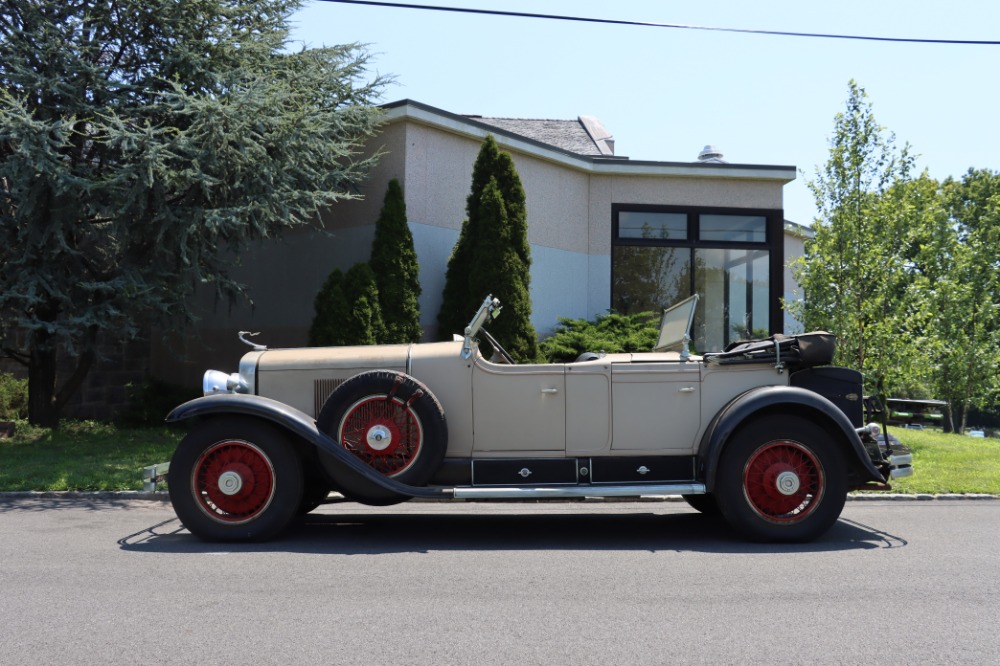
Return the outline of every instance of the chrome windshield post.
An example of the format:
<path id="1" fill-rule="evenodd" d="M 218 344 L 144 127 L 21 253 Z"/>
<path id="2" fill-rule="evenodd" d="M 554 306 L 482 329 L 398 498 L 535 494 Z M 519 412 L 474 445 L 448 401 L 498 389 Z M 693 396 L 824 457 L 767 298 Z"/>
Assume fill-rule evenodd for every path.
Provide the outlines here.
<path id="1" fill-rule="evenodd" d="M 499 314 L 501 309 L 499 299 L 494 298 L 491 294 L 486 297 L 467 327 L 464 332 L 464 342 L 462 350 L 462 358 L 467 359 L 471 358 L 473 350 L 477 343 L 476 337 L 483 326 L 487 323 L 495 319 Z"/>

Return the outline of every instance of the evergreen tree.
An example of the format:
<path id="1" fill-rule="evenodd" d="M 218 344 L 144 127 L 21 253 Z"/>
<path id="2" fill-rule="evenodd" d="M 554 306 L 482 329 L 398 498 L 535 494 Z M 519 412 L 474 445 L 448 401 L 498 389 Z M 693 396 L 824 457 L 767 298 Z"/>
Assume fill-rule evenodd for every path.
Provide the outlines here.
<path id="1" fill-rule="evenodd" d="M 522 339 L 535 334 L 530 322 L 530 252 L 527 234 L 527 218 L 524 191 L 510 154 L 500 150 L 493 136 L 486 136 L 473 168 L 472 186 L 466 209 L 467 214 L 448 265 L 441 309 L 438 319 L 438 336 L 445 341 L 455 333 L 461 333 L 483 298 L 491 291 L 506 306 L 498 324 L 504 319 L 517 322 L 518 337 Z M 522 291 L 527 299 L 515 310 L 494 285 L 514 279 L 520 286 L 509 295 L 518 300 Z M 495 247 L 499 238 L 504 238 L 517 261 L 512 260 L 506 252 L 502 256 L 477 249 L 484 244 Z M 482 196 L 492 179 L 499 194 L 503 210 L 502 216 L 495 209 L 494 196 Z M 487 221 L 482 211 L 484 205 L 493 208 Z M 513 355 L 520 360 L 534 360 L 534 356 Z M 508 346 L 508 341 L 498 336 L 499 343 Z M 537 347 L 537 342 L 524 349 Z M 515 271 L 509 276 L 505 271 Z"/>
<path id="2" fill-rule="evenodd" d="M 344 333 L 342 323 L 349 315 L 350 309 L 347 298 L 344 292 L 344 275 L 340 269 L 335 269 L 328 277 L 314 300 L 315 315 L 309 333 L 309 346 L 333 346 L 347 344 L 344 339 Z"/>
<path id="3" fill-rule="evenodd" d="M 367 263 L 358 263 L 344 274 L 340 269 L 335 269 L 326 280 L 315 300 L 315 314 L 309 335 L 309 346 L 375 345 L 384 339 L 385 333 L 374 272 Z"/>
<path id="4" fill-rule="evenodd" d="M 509 220 L 501 191 L 495 178 L 490 178 L 482 192 L 478 206 L 479 218 L 484 228 L 493 230 L 485 235 L 473 246 L 472 265 L 479 267 L 469 277 L 470 294 L 491 294 L 500 299 L 504 311 L 489 327 L 490 332 L 515 360 L 531 362 L 538 356 L 537 336 L 529 318 L 531 306 L 527 286 L 522 277 L 528 271 L 516 249 L 517 243 L 513 236 L 515 230 Z"/>
<path id="5" fill-rule="evenodd" d="M 375 276 L 379 297 L 379 303 L 385 331 L 382 343 L 397 343 L 418 342 L 422 334 L 418 299 L 420 295 L 419 270 L 412 234 L 408 226 L 403 192 L 397 179 L 392 179 L 389 184 L 380 215 L 376 223 L 370 264 Z"/>
<path id="6" fill-rule="evenodd" d="M 353 158 L 377 128 L 381 113 L 373 106 L 386 82 L 380 77 L 365 81 L 367 54 L 356 45 L 288 52 L 288 19 L 301 0 L 121 0 L 5 0 L 0 17 L 0 332 L 23 331 L 0 341 L 4 353 L 28 366 L 30 392 L 29 421 L 40 425 L 57 426 L 60 410 L 82 382 L 95 358 L 97 342 L 136 337 L 145 323 L 162 328 L 189 320 L 191 296 L 199 284 L 228 299 L 243 293 L 227 270 L 248 242 L 279 236 L 284 229 L 315 223 L 317 211 L 353 195 L 373 161 Z M 57 355 L 62 349 L 76 365 L 57 383 Z"/>
<path id="7" fill-rule="evenodd" d="M 344 293 L 348 302 L 349 311 L 342 324 L 344 344 L 361 345 L 374 345 L 384 338 L 385 332 L 381 311 L 379 305 L 379 295 L 374 273 L 368 263 L 359 263 L 347 271 L 344 280 Z"/>

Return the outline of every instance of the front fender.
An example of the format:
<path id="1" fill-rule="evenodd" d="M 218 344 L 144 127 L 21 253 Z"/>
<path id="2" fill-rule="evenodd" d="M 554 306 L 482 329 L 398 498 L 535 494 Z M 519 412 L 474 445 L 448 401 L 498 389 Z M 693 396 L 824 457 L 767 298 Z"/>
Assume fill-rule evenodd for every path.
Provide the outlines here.
<path id="1" fill-rule="evenodd" d="M 876 482 L 885 482 L 884 478 L 872 462 L 856 430 L 846 415 L 827 398 L 812 391 L 792 386 L 765 386 L 752 389 L 736 397 L 715 416 L 703 436 L 698 451 L 699 466 L 704 475 L 707 492 L 714 491 L 719 459 L 726 444 L 742 424 L 749 419 L 765 411 L 778 412 L 784 410 L 802 414 L 823 425 L 836 437 L 847 443 L 854 456 L 854 460 L 848 459 L 849 466 Z"/>
<path id="2" fill-rule="evenodd" d="M 342 473 L 353 477 L 363 484 L 371 484 L 373 489 L 381 489 L 409 497 L 450 498 L 453 494 L 452 489 L 419 487 L 407 485 L 385 476 L 370 467 L 347 451 L 332 438 L 318 429 L 313 418 L 300 410 L 275 400 L 261 396 L 242 394 L 216 394 L 195 399 L 178 406 L 167 415 L 166 422 L 173 423 L 192 418 L 220 415 L 235 415 L 255 417 L 269 421 L 329 454 L 331 458 L 330 462 Z"/>

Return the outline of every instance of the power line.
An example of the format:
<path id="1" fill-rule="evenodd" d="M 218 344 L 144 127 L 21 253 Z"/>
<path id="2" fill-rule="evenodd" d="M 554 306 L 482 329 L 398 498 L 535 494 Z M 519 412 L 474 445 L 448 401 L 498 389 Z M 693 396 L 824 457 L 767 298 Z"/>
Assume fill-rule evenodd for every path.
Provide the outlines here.
<path id="1" fill-rule="evenodd" d="M 611 19 L 561 15 L 441 6 L 407 3 L 382 2 L 365 0 L 318 0 L 324 2 L 398 8 L 511 17 L 567 21 L 617 25 L 709 31 L 778 36 L 871 41 L 903 43 L 967 45 L 984 45 L 995 46 L 1000 45 L 1000 41 L 988 40 L 965 40 L 888 37 L 764 30 L 732 28 Z"/>

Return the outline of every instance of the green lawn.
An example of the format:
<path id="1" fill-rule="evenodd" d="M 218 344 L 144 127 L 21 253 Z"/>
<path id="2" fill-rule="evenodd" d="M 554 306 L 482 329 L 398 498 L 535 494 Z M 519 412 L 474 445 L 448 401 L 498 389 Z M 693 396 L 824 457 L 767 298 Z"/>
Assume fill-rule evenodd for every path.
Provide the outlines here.
<path id="1" fill-rule="evenodd" d="M 913 451 L 915 475 L 892 482 L 895 491 L 905 493 L 983 493 L 1000 495 L 1000 439 L 990 438 L 984 439 L 925 430 L 921 431 L 890 428 L 890 432 Z"/>
<path id="2" fill-rule="evenodd" d="M 90 422 L 66 422 L 58 432 L 31 427 L 19 421 L 15 437 L 0 441 L 0 491 L 77 491 L 142 490 L 141 468 L 152 464 L 168 461 L 184 431 L 178 428 L 123 429 L 109 424 Z"/>
<path id="3" fill-rule="evenodd" d="M 15 438 L 0 440 L 0 491 L 51 491 L 142 490 L 141 471 L 143 467 L 168 460 L 184 432 L 181 428 L 128 429 L 94 422 L 66 422 L 58 432 L 30 427 L 18 422 Z M 892 433 L 913 450 L 915 475 L 892 483 L 894 491 L 906 493 L 983 493 L 1000 495 L 1000 440 L 975 438 L 924 431 L 892 429 Z"/>

